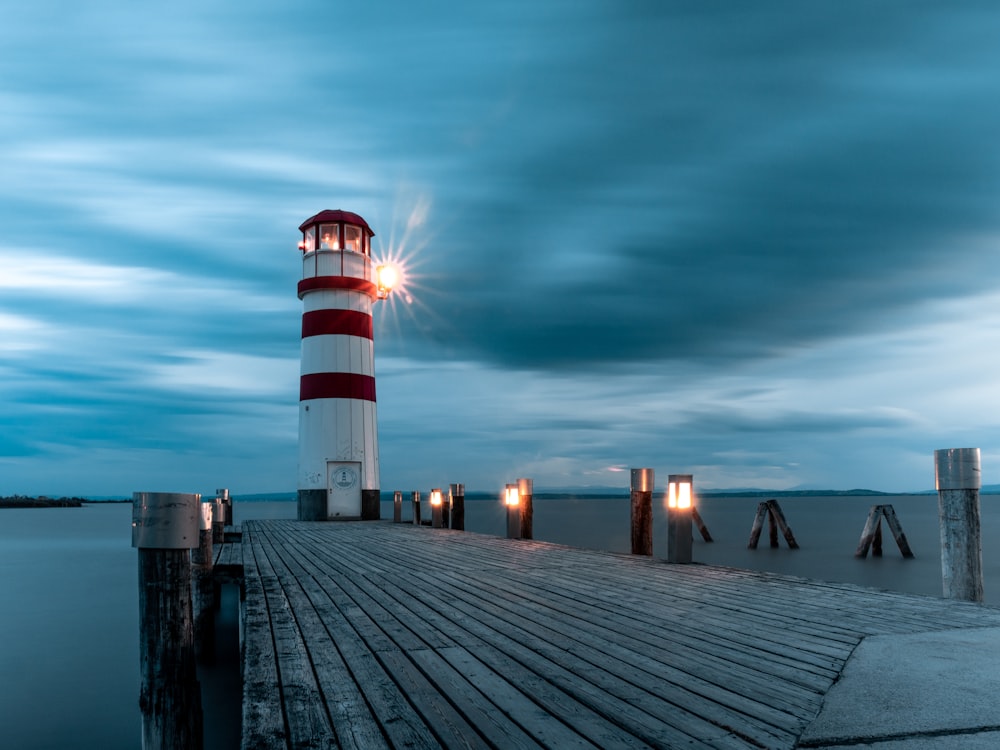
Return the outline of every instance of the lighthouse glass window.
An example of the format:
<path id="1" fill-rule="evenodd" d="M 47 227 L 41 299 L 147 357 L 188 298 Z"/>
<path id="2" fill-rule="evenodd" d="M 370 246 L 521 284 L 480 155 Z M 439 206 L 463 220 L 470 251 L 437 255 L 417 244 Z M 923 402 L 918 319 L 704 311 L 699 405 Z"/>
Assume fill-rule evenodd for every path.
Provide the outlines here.
<path id="1" fill-rule="evenodd" d="M 356 252 L 361 252 L 361 228 L 356 226 L 345 224 L 345 249 Z"/>
<path id="2" fill-rule="evenodd" d="M 307 253 L 315 250 L 315 234 L 316 230 L 314 226 L 304 231 L 303 234 L 302 250 Z"/>
<path id="3" fill-rule="evenodd" d="M 333 250 L 339 249 L 339 228 L 337 224 L 322 224 L 319 231 L 320 239 L 320 249 Z"/>

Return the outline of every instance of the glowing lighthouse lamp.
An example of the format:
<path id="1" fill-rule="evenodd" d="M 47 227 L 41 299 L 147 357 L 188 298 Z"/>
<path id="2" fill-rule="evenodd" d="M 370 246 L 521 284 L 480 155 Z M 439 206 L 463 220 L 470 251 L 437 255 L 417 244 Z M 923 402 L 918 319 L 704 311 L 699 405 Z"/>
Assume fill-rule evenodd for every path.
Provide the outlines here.
<path id="1" fill-rule="evenodd" d="M 692 563 L 692 528 L 692 491 L 693 479 L 692 475 L 669 475 L 668 480 L 667 509 L 667 561 L 671 563 Z"/>
<path id="2" fill-rule="evenodd" d="M 378 519 L 380 514 L 379 455 L 377 433 L 372 304 L 388 297 L 397 277 L 394 267 L 372 264 L 371 239 L 375 234 L 361 215 L 341 210 L 324 210 L 300 224 L 302 276 L 297 293 L 303 304 L 299 421 L 298 516 L 300 520 Z"/>

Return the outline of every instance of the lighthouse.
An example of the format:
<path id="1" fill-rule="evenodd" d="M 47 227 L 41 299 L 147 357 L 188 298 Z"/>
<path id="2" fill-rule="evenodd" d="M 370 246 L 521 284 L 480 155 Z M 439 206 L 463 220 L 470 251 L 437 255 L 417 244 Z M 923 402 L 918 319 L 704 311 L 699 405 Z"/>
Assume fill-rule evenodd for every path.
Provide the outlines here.
<path id="1" fill-rule="evenodd" d="M 326 209 L 300 224 L 302 275 L 297 294 L 303 303 L 299 416 L 298 520 L 372 520 L 380 517 L 379 468 L 374 367 L 372 306 L 389 294 L 389 284 L 380 282 L 381 267 L 374 267 L 371 257 L 371 238 L 375 234 L 364 219 L 353 212 Z"/>

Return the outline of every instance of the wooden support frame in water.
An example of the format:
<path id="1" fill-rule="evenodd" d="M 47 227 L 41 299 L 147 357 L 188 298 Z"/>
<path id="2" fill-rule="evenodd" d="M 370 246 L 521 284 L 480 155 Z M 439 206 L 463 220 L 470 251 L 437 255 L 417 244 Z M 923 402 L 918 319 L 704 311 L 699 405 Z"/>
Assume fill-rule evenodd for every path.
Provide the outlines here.
<path id="1" fill-rule="evenodd" d="M 914 556 L 892 505 L 873 505 L 870 510 L 855 555 L 860 558 L 866 558 L 870 549 L 874 557 L 882 557 L 882 539 L 881 522 L 883 517 L 892 534 L 903 557 L 910 559 Z"/>
<path id="2" fill-rule="evenodd" d="M 789 549 L 798 549 L 799 546 L 776 499 L 771 499 L 759 503 L 748 543 L 748 549 L 757 549 L 765 518 L 767 518 L 769 526 L 770 547 L 775 548 L 779 546 L 777 533 L 779 529 L 785 539 Z"/>

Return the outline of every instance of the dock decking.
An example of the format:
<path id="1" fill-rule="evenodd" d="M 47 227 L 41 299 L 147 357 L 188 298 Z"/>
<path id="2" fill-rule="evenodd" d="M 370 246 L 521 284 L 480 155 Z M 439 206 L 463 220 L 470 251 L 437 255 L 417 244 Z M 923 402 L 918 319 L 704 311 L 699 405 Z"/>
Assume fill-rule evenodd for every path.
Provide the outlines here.
<path id="1" fill-rule="evenodd" d="M 669 565 L 657 560 L 387 522 L 328 523 L 246 521 L 241 544 L 226 544 L 218 559 L 232 568 L 242 562 L 245 582 L 243 748 L 407 747 L 582 748 L 793 748 L 853 651 L 865 636 L 1000 626 L 1000 609 L 741 570 L 695 565 Z"/>

